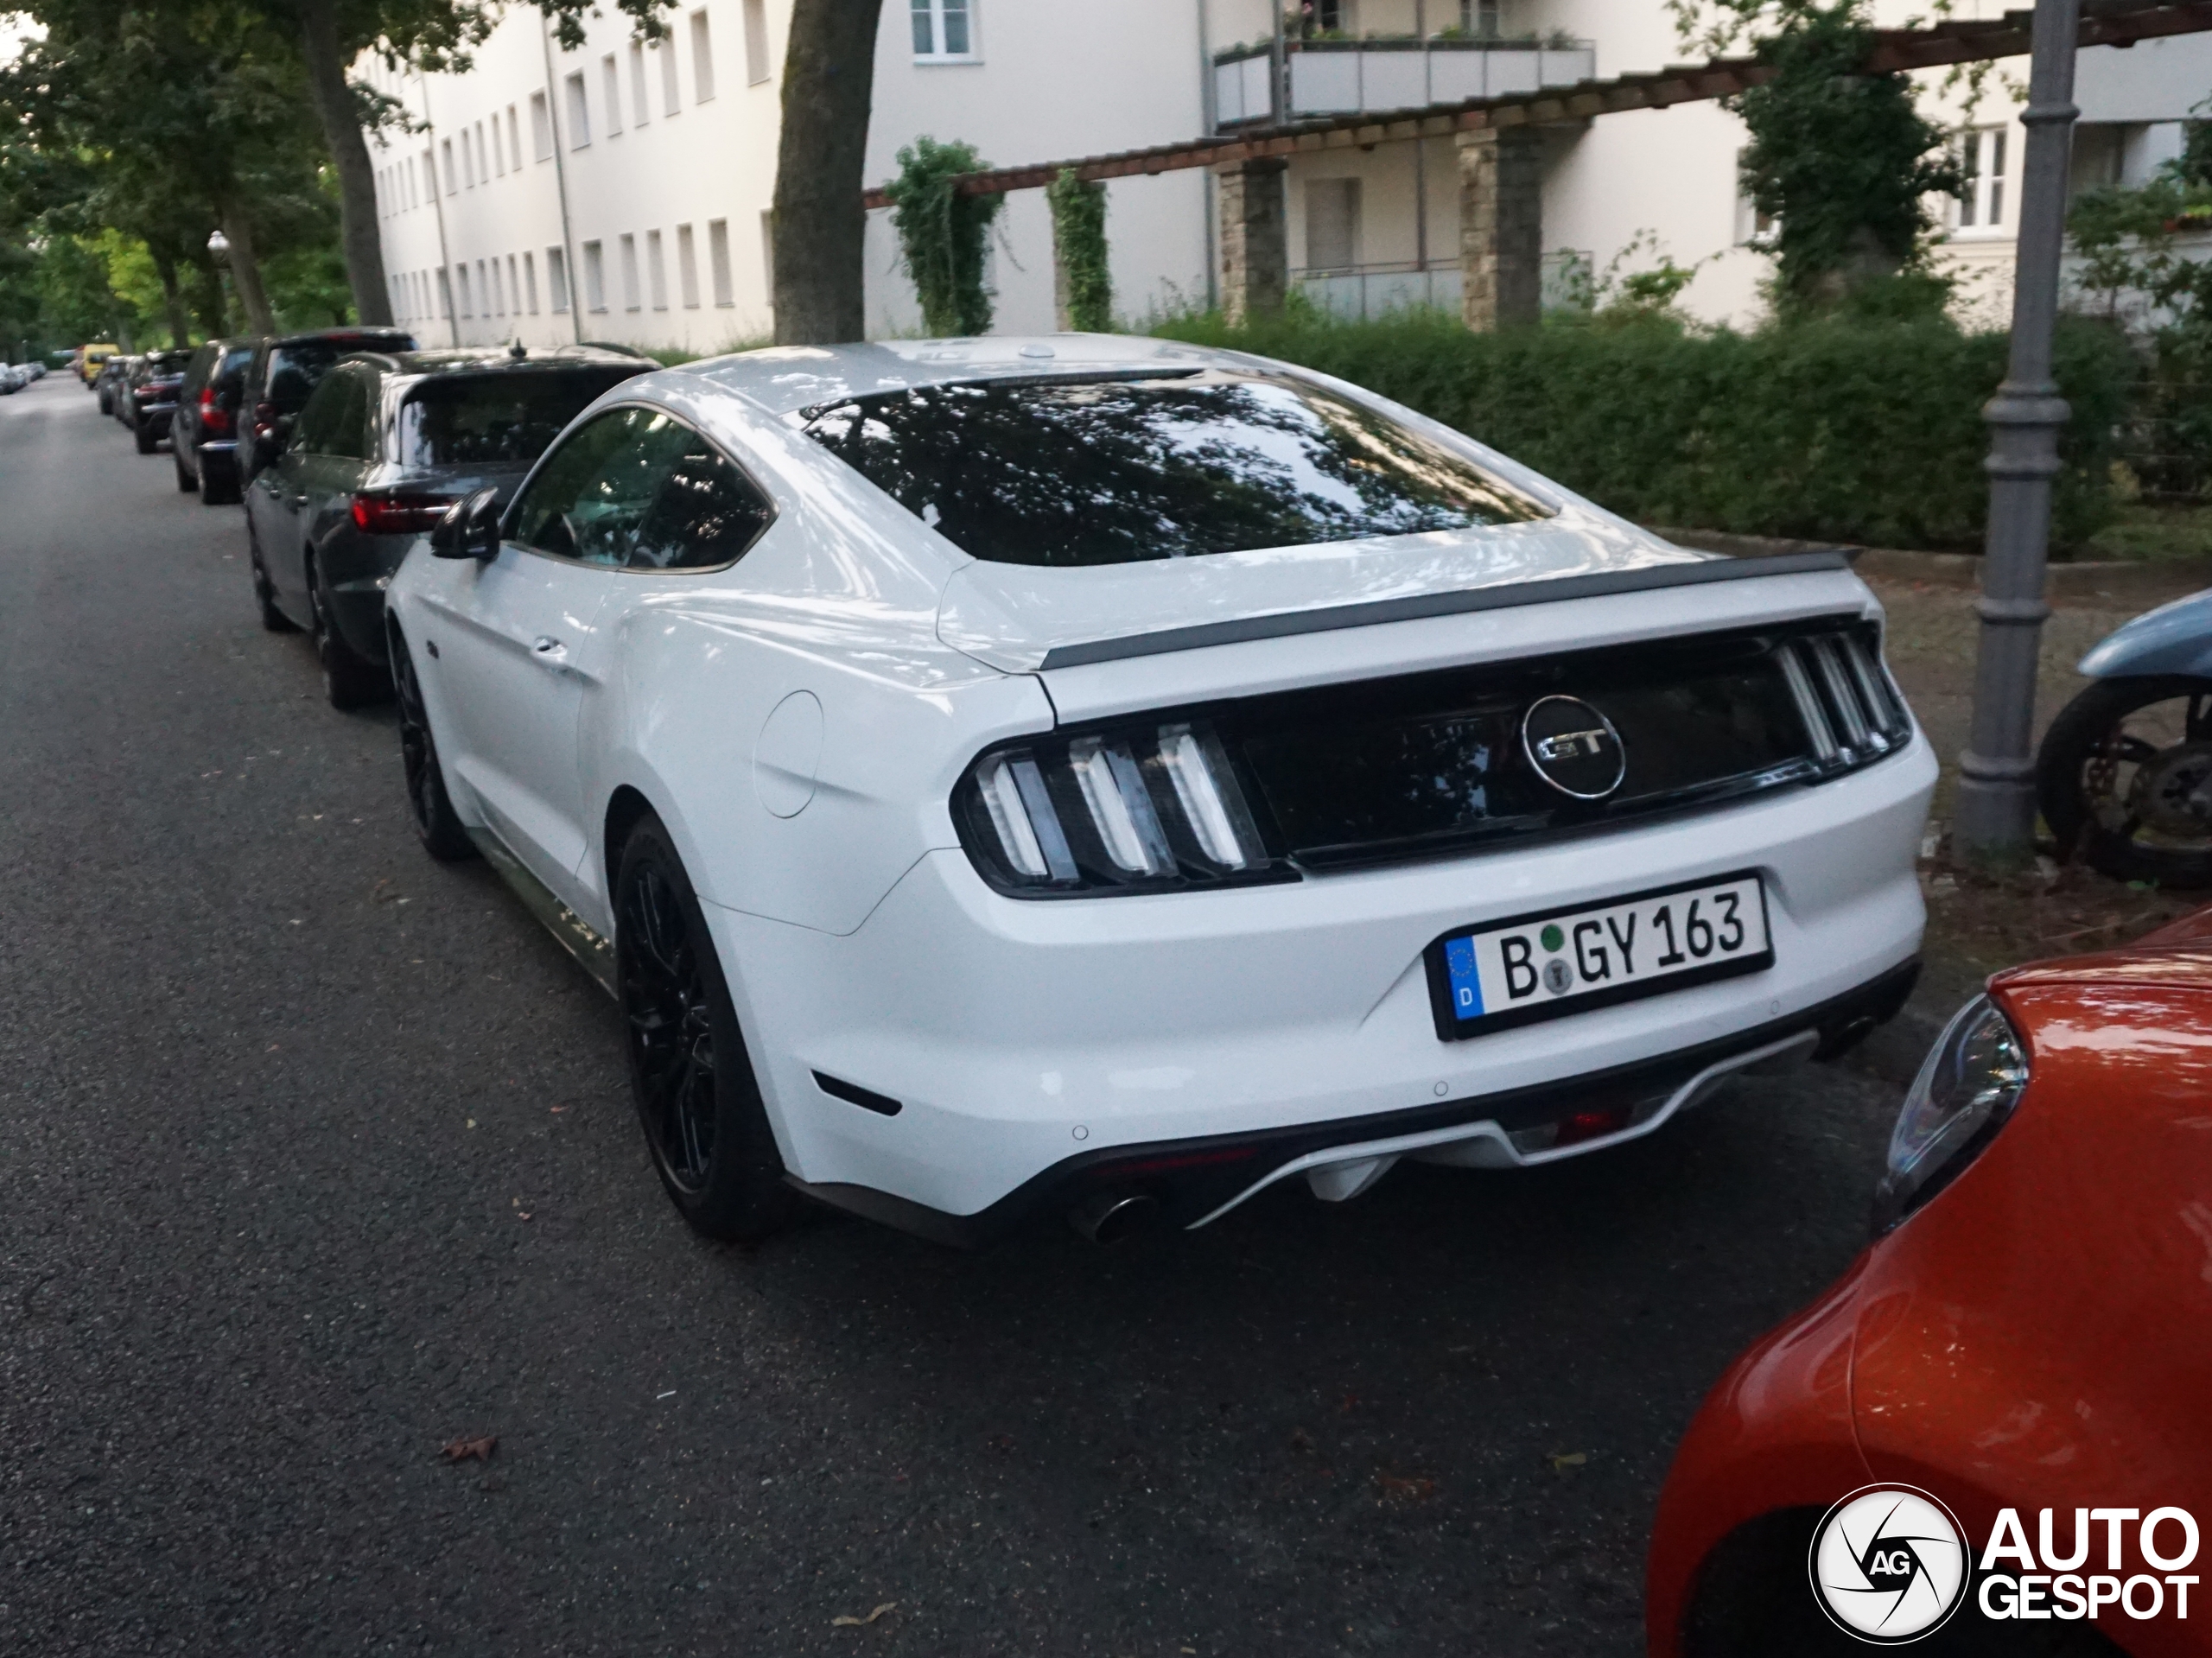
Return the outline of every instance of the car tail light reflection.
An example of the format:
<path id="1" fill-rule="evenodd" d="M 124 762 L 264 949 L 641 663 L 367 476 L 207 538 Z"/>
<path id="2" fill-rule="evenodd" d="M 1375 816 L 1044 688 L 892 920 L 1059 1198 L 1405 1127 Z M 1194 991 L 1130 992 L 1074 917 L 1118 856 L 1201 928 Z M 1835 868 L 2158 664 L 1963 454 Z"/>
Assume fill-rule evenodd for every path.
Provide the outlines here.
<path id="1" fill-rule="evenodd" d="M 230 433 L 232 422 L 231 413 L 218 403 L 216 391 L 213 384 L 204 388 L 200 398 L 200 422 L 203 433 L 219 436 Z"/>
<path id="2" fill-rule="evenodd" d="M 1026 897 L 1097 895 L 1297 878 L 1295 871 L 1271 854 L 1249 808 L 1234 766 L 1211 725 L 1188 721 L 1126 727 L 1059 739 L 1033 740 L 986 753 L 969 771 L 955 795 L 964 843 L 985 878 L 1002 891 Z"/>
<path id="3" fill-rule="evenodd" d="M 363 532 L 374 535 L 423 534 L 433 530 L 452 504 L 453 497 L 427 493 L 358 493 L 352 498 L 351 514 L 353 523 Z"/>

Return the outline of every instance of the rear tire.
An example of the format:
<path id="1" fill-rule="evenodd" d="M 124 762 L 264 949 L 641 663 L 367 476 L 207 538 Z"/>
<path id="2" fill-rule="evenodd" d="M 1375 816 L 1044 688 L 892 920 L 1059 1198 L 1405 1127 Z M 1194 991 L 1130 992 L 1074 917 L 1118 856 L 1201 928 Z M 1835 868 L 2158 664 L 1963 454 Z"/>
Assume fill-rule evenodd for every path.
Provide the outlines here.
<path id="1" fill-rule="evenodd" d="M 196 477 L 187 471 L 180 444 L 174 457 L 176 482 L 179 492 L 190 493 L 199 490 L 199 482 Z"/>
<path id="2" fill-rule="evenodd" d="M 411 821 L 420 841 L 430 855 L 442 861 L 458 862 L 478 855 L 477 848 L 459 818 L 448 792 L 421 689 L 404 638 L 395 626 L 388 634 L 394 683 L 399 704 L 401 750 Z"/>
<path id="3" fill-rule="evenodd" d="M 151 454 L 156 452 L 158 440 L 149 425 L 142 422 L 132 429 L 137 453 L 141 454 Z"/>
<path id="4" fill-rule="evenodd" d="M 2180 890 L 2212 886 L 2212 821 L 2203 822 L 2196 846 L 2189 843 L 2197 826 L 2178 803 L 2202 785 L 2212 761 L 2212 682 L 2181 675 L 2099 680 L 2076 696 L 2054 720 L 2038 749 L 2036 774 L 2039 807 L 2063 854 L 2076 854 L 2099 872 L 2119 880 L 2151 880 Z M 2129 718 L 2164 702 L 2184 703 L 2183 730 L 2179 742 L 2166 742 L 2171 725 L 2153 740 L 2126 729 Z M 2118 781 L 2122 765 L 2134 768 L 2126 788 Z M 2146 828 L 2167 843 L 2139 840 Z M 2165 784 L 2145 795 L 2141 784 Z"/>
<path id="5" fill-rule="evenodd" d="M 378 703 L 392 695 L 391 678 L 385 668 L 364 657 L 346 641 L 333 616 L 328 590 L 320 569 L 311 557 L 307 569 L 311 614 L 310 637 L 322 677 L 326 698 L 334 708 L 346 712 Z"/>
<path id="6" fill-rule="evenodd" d="M 622 851 L 614 888 L 618 983 L 625 1015 L 632 1091 L 654 1166 L 672 1203 L 692 1229 L 709 1237 L 733 1241 L 759 1240 L 790 1223 L 798 1202 L 788 1185 L 728 987 L 694 891 L 667 831 L 650 813 L 634 826 Z"/>

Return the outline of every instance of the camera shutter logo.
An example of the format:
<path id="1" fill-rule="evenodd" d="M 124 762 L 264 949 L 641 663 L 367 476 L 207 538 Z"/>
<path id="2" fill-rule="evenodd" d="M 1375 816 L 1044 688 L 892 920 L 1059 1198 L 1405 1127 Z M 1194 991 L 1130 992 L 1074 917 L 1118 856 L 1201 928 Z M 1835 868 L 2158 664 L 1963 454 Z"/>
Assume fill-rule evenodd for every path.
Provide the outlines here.
<path id="1" fill-rule="evenodd" d="M 1966 1598 L 1970 1575 L 1961 1527 L 1943 1503 L 1923 1490 L 1904 1486 L 1868 1486 L 1849 1495 L 1827 1510 L 1815 1534 L 1808 1561 L 1814 1597 L 1834 1623 L 1869 1644 L 1902 1645 L 1925 1636 L 1942 1626 Z"/>
<path id="2" fill-rule="evenodd" d="M 1625 775 L 1625 751 L 1617 730 L 1605 715 L 1580 698 L 1555 695 L 1539 698 L 1523 715 L 1521 727 L 1522 747 L 1529 764 L 1549 785 L 1576 800 L 1594 801 L 1607 797 L 1619 787 Z"/>

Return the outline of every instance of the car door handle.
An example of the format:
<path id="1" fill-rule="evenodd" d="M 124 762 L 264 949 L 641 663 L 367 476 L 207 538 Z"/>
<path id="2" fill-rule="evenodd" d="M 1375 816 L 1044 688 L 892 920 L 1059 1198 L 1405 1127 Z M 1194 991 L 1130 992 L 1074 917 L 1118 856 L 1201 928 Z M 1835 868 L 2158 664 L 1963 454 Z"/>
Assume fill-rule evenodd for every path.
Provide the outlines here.
<path id="1" fill-rule="evenodd" d="M 534 660 L 556 673 L 566 672 L 565 647 L 561 640 L 550 636 L 538 636 L 532 643 L 531 652 Z"/>

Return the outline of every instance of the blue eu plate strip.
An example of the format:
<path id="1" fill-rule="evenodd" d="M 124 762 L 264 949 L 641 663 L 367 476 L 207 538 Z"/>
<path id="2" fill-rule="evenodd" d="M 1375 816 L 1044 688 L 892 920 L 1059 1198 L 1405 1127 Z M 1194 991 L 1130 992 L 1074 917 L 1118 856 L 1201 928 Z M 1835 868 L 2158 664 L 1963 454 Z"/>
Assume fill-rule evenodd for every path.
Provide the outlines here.
<path id="1" fill-rule="evenodd" d="M 1482 1017 L 1484 1008 L 1472 938 L 1463 937 L 1447 940 L 1444 947 L 1454 1016 L 1462 1020 Z"/>

